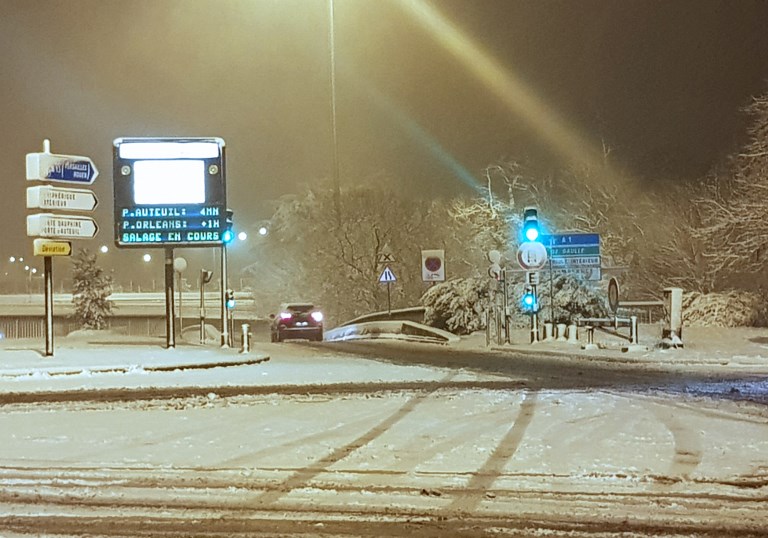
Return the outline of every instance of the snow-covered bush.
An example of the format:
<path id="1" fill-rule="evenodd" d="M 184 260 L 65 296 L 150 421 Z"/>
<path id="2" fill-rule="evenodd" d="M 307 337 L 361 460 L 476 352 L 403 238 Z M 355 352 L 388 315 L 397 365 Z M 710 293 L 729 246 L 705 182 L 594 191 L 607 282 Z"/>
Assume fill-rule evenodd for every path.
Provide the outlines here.
<path id="1" fill-rule="evenodd" d="M 703 294 L 698 292 L 684 293 L 683 298 L 683 320 L 685 325 L 730 327 L 747 326 L 768 326 L 768 314 L 766 304 L 766 298 L 757 293 L 740 291 L 730 291 L 732 292 Z"/>
<path id="2" fill-rule="evenodd" d="M 587 281 L 572 275 L 563 274 L 553 277 L 554 323 L 570 323 L 581 317 L 605 317 L 609 314 L 607 306 L 607 295 L 598 282 Z M 549 309 L 550 305 L 549 282 L 545 277 L 545 285 L 539 287 L 541 295 L 539 302 L 547 305 L 547 312 L 542 312 L 546 320 L 550 320 Z"/>
<path id="3" fill-rule="evenodd" d="M 426 309 L 424 318 L 426 324 L 457 334 L 468 334 L 485 328 L 484 313 L 488 304 L 488 279 L 472 278 L 465 279 L 453 279 L 430 287 L 423 295 L 420 302 Z"/>
<path id="4" fill-rule="evenodd" d="M 421 298 L 421 303 L 425 308 L 425 323 L 458 334 L 468 334 L 475 331 L 485 329 L 485 314 L 490 304 L 489 291 L 494 283 L 487 278 L 471 278 L 467 279 L 453 279 L 430 288 Z M 554 321 L 560 323 L 569 323 L 580 317 L 604 317 L 608 315 L 605 294 L 598 283 L 589 282 L 570 275 L 559 275 L 553 279 L 555 310 Z M 509 281 L 508 286 L 511 326 L 520 328 L 530 325 L 529 315 L 523 311 L 521 302 L 526 286 L 522 281 Z M 550 299 L 548 278 L 543 278 L 538 290 L 541 320 L 550 320 Z"/>
<path id="5" fill-rule="evenodd" d="M 75 307 L 75 316 L 79 321 L 84 329 L 103 329 L 107 327 L 107 318 L 111 315 L 113 303 L 107 299 L 112 294 L 112 279 L 110 275 L 105 274 L 102 268 L 97 265 L 97 257 L 86 249 L 82 249 L 72 258 L 73 288 L 72 294 Z"/>

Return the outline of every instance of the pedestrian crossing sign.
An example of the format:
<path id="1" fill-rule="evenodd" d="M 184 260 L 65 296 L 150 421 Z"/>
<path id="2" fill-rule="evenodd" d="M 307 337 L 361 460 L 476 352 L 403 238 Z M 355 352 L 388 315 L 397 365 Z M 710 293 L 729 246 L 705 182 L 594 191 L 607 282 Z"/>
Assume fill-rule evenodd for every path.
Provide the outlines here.
<path id="1" fill-rule="evenodd" d="M 391 283 L 396 281 L 396 278 L 389 266 L 386 266 L 382 272 L 379 278 L 379 283 Z"/>

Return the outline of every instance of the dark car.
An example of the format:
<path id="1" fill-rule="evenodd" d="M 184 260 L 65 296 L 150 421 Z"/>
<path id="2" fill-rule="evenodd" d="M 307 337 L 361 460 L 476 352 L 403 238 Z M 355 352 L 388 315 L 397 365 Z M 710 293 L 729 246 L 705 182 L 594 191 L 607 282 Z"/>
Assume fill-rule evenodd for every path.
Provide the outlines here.
<path id="1" fill-rule="evenodd" d="M 284 303 L 277 314 L 269 315 L 272 320 L 271 327 L 271 342 L 281 342 L 287 339 L 306 339 L 317 341 L 323 341 L 323 312 L 311 303 Z"/>

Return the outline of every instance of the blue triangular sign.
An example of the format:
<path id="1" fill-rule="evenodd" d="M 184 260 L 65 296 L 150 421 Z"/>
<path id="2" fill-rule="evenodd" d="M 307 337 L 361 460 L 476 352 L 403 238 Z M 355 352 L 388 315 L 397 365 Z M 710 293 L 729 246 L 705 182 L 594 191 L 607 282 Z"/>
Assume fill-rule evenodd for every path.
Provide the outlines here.
<path id="1" fill-rule="evenodd" d="M 379 278 L 379 283 L 388 283 L 395 282 L 396 278 L 394 274 L 391 269 L 387 265 L 384 269 Z"/>

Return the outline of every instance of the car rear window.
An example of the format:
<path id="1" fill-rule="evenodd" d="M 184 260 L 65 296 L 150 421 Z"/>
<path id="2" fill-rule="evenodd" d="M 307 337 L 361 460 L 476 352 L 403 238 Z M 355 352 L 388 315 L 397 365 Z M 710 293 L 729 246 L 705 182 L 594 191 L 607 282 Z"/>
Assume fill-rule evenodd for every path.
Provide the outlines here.
<path id="1" fill-rule="evenodd" d="M 292 304 L 287 306 L 287 310 L 298 313 L 305 313 L 310 311 L 314 309 L 314 304 Z"/>

